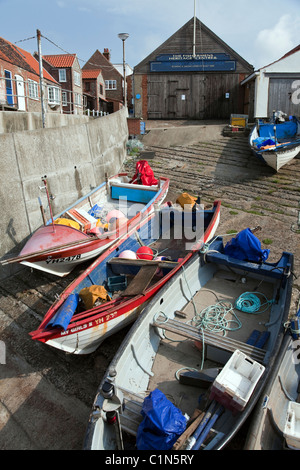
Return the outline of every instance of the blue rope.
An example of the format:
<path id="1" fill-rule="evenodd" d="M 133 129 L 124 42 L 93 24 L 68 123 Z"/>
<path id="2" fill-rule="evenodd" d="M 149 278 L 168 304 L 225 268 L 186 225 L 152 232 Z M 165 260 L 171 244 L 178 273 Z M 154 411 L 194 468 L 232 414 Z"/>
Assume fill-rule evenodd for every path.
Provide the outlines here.
<path id="1" fill-rule="evenodd" d="M 239 296 L 235 303 L 235 308 L 245 313 L 258 314 L 262 313 L 268 309 L 273 302 L 274 304 L 274 299 L 268 300 L 266 296 L 262 293 L 258 292 L 245 292 Z M 262 296 L 266 302 L 262 303 L 258 296 L 258 295 Z"/>

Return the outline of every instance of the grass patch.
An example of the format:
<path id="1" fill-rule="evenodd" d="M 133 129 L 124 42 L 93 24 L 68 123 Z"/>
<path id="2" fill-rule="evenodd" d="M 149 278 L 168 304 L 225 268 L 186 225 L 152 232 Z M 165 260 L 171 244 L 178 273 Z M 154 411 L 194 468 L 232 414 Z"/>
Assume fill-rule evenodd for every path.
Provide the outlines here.
<path id="1" fill-rule="evenodd" d="M 238 215 L 238 212 L 232 210 L 228 213 L 230 213 L 230 215 Z"/>
<path id="2" fill-rule="evenodd" d="M 273 240 L 268 238 L 265 239 L 261 241 L 266 245 L 271 245 L 273 242 Z"/>

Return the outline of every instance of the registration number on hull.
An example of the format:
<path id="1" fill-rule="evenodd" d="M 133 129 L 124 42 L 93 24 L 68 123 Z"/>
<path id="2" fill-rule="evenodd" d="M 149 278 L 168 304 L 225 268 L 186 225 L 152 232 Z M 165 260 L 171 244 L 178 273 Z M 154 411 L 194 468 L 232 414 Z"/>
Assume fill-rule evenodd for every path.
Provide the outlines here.
<path id="1" fill-rule="evenodd" d="M 77 254 L 72 256 L 66 257 L 61 258 L 53 259 L 50 257 L 46 259 L 46 263 L 48 264 L 52 263 L 71 262 L 77 260 L 79 260 L 81 258 L 81 254 Z"/>

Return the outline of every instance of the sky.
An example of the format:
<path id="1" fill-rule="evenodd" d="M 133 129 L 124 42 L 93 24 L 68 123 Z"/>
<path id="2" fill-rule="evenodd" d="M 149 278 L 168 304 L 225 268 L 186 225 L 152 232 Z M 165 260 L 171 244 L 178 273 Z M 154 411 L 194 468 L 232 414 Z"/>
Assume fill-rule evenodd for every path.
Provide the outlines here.
<path id="1" fill-rule="evenodd" d="M 50 54 L 76 53 L 81 67 L 85 64 L 97 49 L 101 52 L 106 48 L 110 49 L 112 63 L 123 63 L 123 49 L 122 42 L 118 37 L 118 33 L 127 32 L 129 36 L 125 43 L 125 60 L 132 68 L 138 64 L 194 16 L 194 1 L 196 5 L 196 16 L 211 30 L 236 52 L 257 69 L 277 60 L 300 43 L 300 0 L 143 0 L 51 0 L 0 0 L 0 13 L 1 21 L 0 36 L 31 53 L 38 50 L 36 36 L 37 29 L 42 33 L 41 47 L 43 55 Z"/>

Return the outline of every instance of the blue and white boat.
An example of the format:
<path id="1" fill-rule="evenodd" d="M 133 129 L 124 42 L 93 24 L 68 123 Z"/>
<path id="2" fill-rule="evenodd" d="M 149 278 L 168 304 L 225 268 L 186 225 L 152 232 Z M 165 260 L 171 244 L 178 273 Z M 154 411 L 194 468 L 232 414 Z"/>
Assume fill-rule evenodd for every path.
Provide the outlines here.
<path id="1" fill-rule="evenodd" d="M 300 122 L 295 116 L 291 116 L 289 121 L 279 122 L 264 122 L 260 119 L 253 128 L 249 137 L 249 142 L 253 153 L 261 160 L 276 171 L 293 160 L 297 156 L 300 151 Z"/>
<path id="2" fill-rule="evenodd" d="M 124 340 L 102 379 L 94 401 L 85 437 L 84 448 L 91 450 L 148 450 L 152 452 L 166 450 L 219 450 L 227 447 L 250 415 L 272 370 L 284 336 L 284 324 L 288 316 L 291 296 L 293 255 L 284 251 L 277 263 L 268 263 L 264 259 L 247 261 L 230 255 L 221 237 L 217 237 L 204 252 L 195 253 L 191 258 L 153 298 L 141 313 Z"/>

